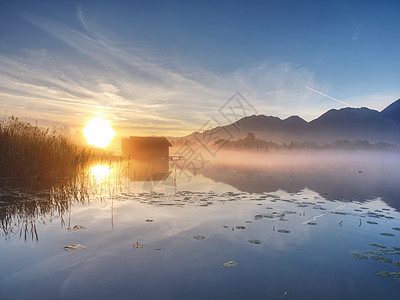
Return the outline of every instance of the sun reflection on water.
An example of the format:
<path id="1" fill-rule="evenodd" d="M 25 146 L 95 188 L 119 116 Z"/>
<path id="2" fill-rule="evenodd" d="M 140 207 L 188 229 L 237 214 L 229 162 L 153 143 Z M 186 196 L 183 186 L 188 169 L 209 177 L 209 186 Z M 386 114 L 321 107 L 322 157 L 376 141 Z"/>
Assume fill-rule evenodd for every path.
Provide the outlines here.
<path id="1" fill-rule="evenodd" d="M 90 170 L 90 174 L 91 176 L 93 181 L 97 183 L 100 183 L 108 181 L 110 176 L 112 172 L 112 168 L 110 166 L 104 165 L 97 165 L 93 167 L 92 166 Z"/>

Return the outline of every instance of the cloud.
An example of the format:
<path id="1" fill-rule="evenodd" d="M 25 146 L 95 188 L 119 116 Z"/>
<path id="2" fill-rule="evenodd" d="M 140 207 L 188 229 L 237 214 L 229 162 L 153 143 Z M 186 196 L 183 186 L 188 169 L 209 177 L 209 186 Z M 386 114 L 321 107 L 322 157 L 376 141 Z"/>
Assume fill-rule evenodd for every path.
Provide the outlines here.
<path id="1" fill-rule="evenodd" d="M 7 110 L 20 116 L 28 116 L 63 123 L 73 128 L 81 128 L 88 118 L 99 115 L 113 119 L 116 127 L 123 134 L 132 134 L 132 130 L 140 128 L 139 134 L 152 134 L 183 135 L 199 129 L 209 118 L 218 114 L 218 109 L 238 90 L 261 113 L 283 117 L 298 114 L 308 119 L 316 117 L 328 107 L 319 100 L 320 96 L 305 91 L 304 86 L 327 89 L 316 82 L 314 73 L 303 66 L 281 61 L 277 59 L 270 59 L 253 66 L 247 66 L 230 73 L 213 73 L 186 57 L 181 57 L 171 62 L 170 56 L 159 49 L 151 49 L 122 42 L 114 35 L 86 19 L 82 10 L 78 7 L 77 18 L 83 27 L 81 31 L 56 21 L 30 15 L 24 15 L 27 20 L 67 46 L 63 51 L 47 49 L 25 49 L 12 56 L 0 55 L 0 101 Z"/>

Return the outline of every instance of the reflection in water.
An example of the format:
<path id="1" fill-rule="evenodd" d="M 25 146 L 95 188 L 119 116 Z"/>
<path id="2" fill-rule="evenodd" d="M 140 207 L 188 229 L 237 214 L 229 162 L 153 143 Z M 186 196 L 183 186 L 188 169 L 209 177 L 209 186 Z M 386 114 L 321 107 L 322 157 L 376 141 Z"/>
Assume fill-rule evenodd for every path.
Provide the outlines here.
<path id="1" fill-rule="evenodd" d="M 112 172 L 112 170 L 110 166 L 108 165 L 97 165 L 95 166 L 90 168 L 90 175 L 92 178 L 92 180 L 98 184 L 103 183 L 109 180 L 110 175 Z"/>
<path id="2" fill-rule="evenodd" d="M 139 163 L 133 161 L 114 166 L 94 166 L 82 178 L 37 194 L 30 194 L 15 190 L 0 190 L 0 211 L 2 235 L 9 243 L 11 236 L 22 236 L 0 248 L 0 254 L 14 262 L 26 258 L 21 265 L 0 261 L 0 291 L 5 298 L 27 298 L 26 290 L 37 292 L 46 284 L 49 297 L 81 298 L 85 295 L 94 298 L 100 294 L 107 298 L 124 298 L 128 293 L 138 298 L 190 299 L 194 294 L 201 298 L 268 298 L 275 299 L 286 293 L 300 299 L 354 299 L 378 298 L 383 290 L 387 299 L 398 294 L 397 270 L 398 243 L 399 214 L 390 203 L 390 195 L 397 193 L 395 166 L 349 162 L 325 164 L 307 162 L 309 167 L 298 165 L 292 168 L 284 164 L 277 167 L 247 168 L 243 166 L 212 163 L 190 181 L 185 175 L 165 164 Z M 224 262 L 238 262 L 237 268 L 225 269 Z M 32 247 L 28 240 L 37 240 L 41 240 Z M 67 244 L 72 249 L 69 253 L 64 250 Z M 378 281 L 383 274 L 386 278 L 384 282 Z M 381 244 L 382 250 L 371 248 Z M 67 228 L 86 229 L 68 231 Z"/>
<path id="3" fill-rule="evenodd" d="M 127 175 L 130 181 L 161 181 L 166 179 L 170 175 L 169 168 L 169 161 L 165 159 L 156 159 L 154 160 L 136 160 L 129 162 L 129 166 L 127 170 Z"/>

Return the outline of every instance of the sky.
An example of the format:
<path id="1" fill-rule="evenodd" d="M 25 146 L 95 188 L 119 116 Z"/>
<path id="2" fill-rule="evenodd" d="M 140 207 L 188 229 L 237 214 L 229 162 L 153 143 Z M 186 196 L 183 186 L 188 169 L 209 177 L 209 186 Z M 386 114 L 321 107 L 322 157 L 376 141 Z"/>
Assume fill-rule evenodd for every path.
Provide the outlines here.
<path id="1" fill-rule="evenodd" d="M 110 120 L 119 136 L 136 135 L 183 136 L 202 129 L 211 120 L 217 124 L 229 124 L 225 109 L 238 100 L 251 109 L 243 110 L 244 114 L 261 114 L 286 118 L 295 114 L 309 121 L 316 118 L 328 110 L 346 107 L 367 107 L 380 110 L 400 98 L 400 19 L 398 15 L 400 5 L 399 1 L 309 1 L 293 0 L 251 1 L 59 1 L 53 0 L 35 1 L 1 0 L 0 5 L 0 113 L 17 117 L 44 126 L 67 126 L 73 130 L 81 130 L 90 119 L 99 116 Z M 237 91 L 243 97 L 230 99 Z"/>

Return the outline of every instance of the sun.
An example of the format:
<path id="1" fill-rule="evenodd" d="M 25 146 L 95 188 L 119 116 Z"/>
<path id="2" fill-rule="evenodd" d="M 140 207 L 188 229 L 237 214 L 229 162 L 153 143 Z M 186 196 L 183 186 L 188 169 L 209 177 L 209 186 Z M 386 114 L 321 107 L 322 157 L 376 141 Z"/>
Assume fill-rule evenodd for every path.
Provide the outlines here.
<path id="1" fill-rule="evenodd" d="M 94 145 L 92 146 L 104 148 L 108 146 L 111 142 L 115 135 L 115 131 L 112 128 L 110 122 L 100 117 L 90 120 L 84 129 L 83 133 L 89 145 Z"/>

